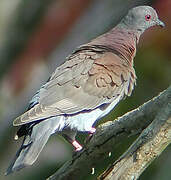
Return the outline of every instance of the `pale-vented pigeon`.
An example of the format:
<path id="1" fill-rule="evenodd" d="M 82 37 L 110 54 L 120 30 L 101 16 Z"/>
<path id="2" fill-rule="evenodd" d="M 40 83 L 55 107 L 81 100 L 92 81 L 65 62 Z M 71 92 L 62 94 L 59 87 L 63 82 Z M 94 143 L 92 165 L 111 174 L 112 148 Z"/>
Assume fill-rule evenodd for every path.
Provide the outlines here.
<path id="1" fill-rule="evenodd" d="M 77 152 L 83 148 L 75 139 L 77 131 L 93 133 L 95 132 L 95 128 L 93 126 L 95 122 L 110 112 L 121 99 L 126 96 L 130 96 L 136 81 L 136 77 L 133 65 L 133 60 L 136 53 L 136 46 L 142 33 L 151 26 L 158 25 L 163 27 L 164 23 L 160 21 L 156 12 L 152 7 L 146 6 L 139 6 L 130 10 L 126 16 L 121 21 L 118 25 L 108 32 L 77 48 L 70 56 L 66 58 L 66 62 L 58 67 L 49 79 L 33 97 L 30 102 L 28 110 L 23 114 L 15 119 L 13 125 L 16 126 L 21 126 L 14 139 L 24 136 L 24 140 L 13 161 L 7 170 L 6 175 L 24 167 L 33 164 L 51 135 L 55 133 L 62 134 L 75 148 Z"/>

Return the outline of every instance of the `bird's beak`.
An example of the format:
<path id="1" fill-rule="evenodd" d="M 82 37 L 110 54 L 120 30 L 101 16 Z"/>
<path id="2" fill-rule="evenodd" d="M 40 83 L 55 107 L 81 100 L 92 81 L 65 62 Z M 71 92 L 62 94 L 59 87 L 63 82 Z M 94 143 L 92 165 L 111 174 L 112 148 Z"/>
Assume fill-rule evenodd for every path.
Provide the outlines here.
<path id="1" fill-rule="evenodd" d="M 162 21 L 158 19 L 156 23 L 157 25 L 161 27 L 165 27 L 165 25 Z"/>

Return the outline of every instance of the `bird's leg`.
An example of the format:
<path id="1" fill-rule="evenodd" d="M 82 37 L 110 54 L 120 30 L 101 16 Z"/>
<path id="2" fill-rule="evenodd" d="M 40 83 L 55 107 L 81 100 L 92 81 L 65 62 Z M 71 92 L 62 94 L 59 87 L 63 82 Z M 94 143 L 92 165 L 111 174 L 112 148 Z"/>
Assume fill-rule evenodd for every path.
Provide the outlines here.
<path id="1" fill-rule="evenodd" d="M 80 151 L 81 149 L 82 151 L 82 146 L 75 140 L 70 143 L 74 146 L 76 152 Z"/>
<path id="2" fill-rule="evenodd" d="M 76 152 L 80 151 L 80 149 L 81 151 L 83 147 L 74 139 L 76 138 L 73 139 L 68 136 L 65 134 L 63 134 L 63 136 L 71 145 L 72 143 L 72 145 L 75 149 Z"/>
<path id="3" fill-rule="evenodd" d="M 96 131 L 96 129 L 92 127 L 91 128 L 89 132 L 90 135 L 94 134 Z"/>
<path id="4" fill-rule="evenodd" d="M 86 143 L 91 140 L 91 139 L 93 135 L 96 131 L 96 128 L 91 127 L 91 128 L 88 132 L 89 134 L 85 140 L 84 142 Z"/>

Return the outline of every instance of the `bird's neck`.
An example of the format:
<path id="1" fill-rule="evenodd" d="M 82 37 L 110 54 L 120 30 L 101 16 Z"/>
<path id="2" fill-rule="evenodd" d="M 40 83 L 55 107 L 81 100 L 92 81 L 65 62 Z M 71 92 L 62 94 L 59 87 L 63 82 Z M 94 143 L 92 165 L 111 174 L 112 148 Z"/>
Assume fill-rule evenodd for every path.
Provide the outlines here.
<path id="1" fill-rule="evenodd" d="M 126 30 L 121 28 L 115 27 L 114 29 L 92 41 L 92 43 L 93 43 L 110 47 L 111 48 L 118 52 L 128 63 L 132 65 L 133 63 L 133 59 L 136 53 L 136 46 L 139 40 L 140 35 L 138 32 L 131 30 Z"/>

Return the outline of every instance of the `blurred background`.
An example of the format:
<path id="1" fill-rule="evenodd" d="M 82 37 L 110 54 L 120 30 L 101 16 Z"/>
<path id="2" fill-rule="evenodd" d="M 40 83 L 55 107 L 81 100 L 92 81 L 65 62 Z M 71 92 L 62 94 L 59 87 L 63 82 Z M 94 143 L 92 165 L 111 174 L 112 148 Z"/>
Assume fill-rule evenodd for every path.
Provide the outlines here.
<path id="1" fill-rule="evenodd" d="M 35 0 L 0 0 L 0 180 L 42 180 L 48 177 L 53 173 L 66 161 L 72 157 L 73 148 L 60 137 L 56 135 L 50 138 L 46 146 L 33 166 L 24 169 L 5 178 L 4 173 L 11 160 L 19 147 L 22 140 L 15 141 L 14 136 L 17 128 L 12 127 L 12 122 L 14 118 L 24 112 L 27 107 L 29 101 L 33 95 L 48 78 L 58 65 L 65 61 L 65 57 L 71 53 L 76 47 L 105 32 L 115 26 L 130 8 L 139 5 L 152 5 L 157 11 L 161 20 L 165 22 L 167 28 L 161 29 L 158 27 L 152 28 L 144 34 L 139 43 L 137 55 L 135 59 L 135 65 L 137 77 L 137 85 L 131 97 L 128 98 L 119 104 L 115 110 L 108 116 L 103 119 L 100 123 L 104 122 L 108 120 L 112 120 L 128 111 L 133 109 L 155 96 L 171 84 L 171 0 Z M 152 164 L 141 176 L 139 180 L 171 180 L 171 175 L 170 169 L 171 163 L 171 145 Z M 136 137 L 131 137 L 122 142 L 120 146 L 115 149 L 115 153 L 112 153 L 112 157 L 104 160 L 95 169 L 95 174 L 77 178 L 81 180 L 95 179 L 97 175 L 102 172 L 113 159 L 118 157 L 121 153 L 125 151 Z M 82 143 L 85 135 L 79 134 L 78 137 Z"/>

